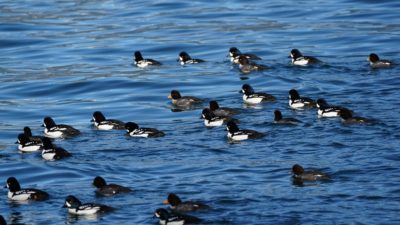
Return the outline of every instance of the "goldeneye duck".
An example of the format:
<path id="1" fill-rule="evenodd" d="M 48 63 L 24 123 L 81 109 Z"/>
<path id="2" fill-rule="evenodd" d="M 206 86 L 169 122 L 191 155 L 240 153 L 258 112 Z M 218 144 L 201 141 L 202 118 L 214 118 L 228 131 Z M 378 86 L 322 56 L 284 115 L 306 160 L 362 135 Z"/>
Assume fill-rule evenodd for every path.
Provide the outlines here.
<path id="1" fill-rule="evenodd" d="M 240 130 L 237 125 L 234 121 L 230 121 L 227 123 L 227 127 L 228 133 L 227 135 L 228 139 L 235 141 L 238 141 L 250 139 L 256 139 L 261 138 L 265 136 L 265 134 L 252 130 Z"/>
<path id="2" fill-rule="evenodd" d="M 60 124 L 57 125 L 54 120 L 50 117 L 45 117 L 44 120 L 44 122 L 42 126 L 46 128 L 44 130 L 45 136 L 52 138 L 62 138 L 71 136 L 75 136 L 80 134 L 80 131 L 68 125 Z"/>
<path id="3" fill-rule="evenodd" d="M 315 57 L 311 56 L 303 56 L 301 52 L 297 49 L 292 49 L 290 55 L 290 56 L 292 60 L 292 64 L 297 65 L 303 66 L 307 65 L 320 63 L 321 61 Z"/>
<path id="4" fill-rule="evenodd" d="M 283 119 L 282 114 L 279 110 L 275 110 L 274 113 L 274 123 L 281 124 L 287 124 L 296 125 L 300 123 L 301 123 L 301 121 L 297 119 L 293 118 L 284 118 Z"/>
<path id="5" fill-rule="evenodd" d="M 194 216 L 184 214 L 175 212 L 171 212 L 166 209 L 162 208 L 159 208 L 154 212 L 154 216 L 159 219 L 159 224 L 162 225 L 181 225 L 189 223 L 198 223 L 202 221 L 202 220 Z"/>
<path id="6" fill-rule="evenodd" d="M 127 193 L 132 191 L 131 189 L 120 185 L 111 183 L 112 184 L 107 184 L 104 178 L 98 176 L 96 177 L 95 177 L 92 184 L 97 188 L 96 193 L 97 195 L 104 196 L 111 196 L 120 193 Z"/>
<path id="7" fill-rule="evenodd" d="M 144 59 L 140 51 L 136 51 L 134 54 L 135 58 L 134 62 L 137 67 L 143 68 L 148 66 L 153 65 L 157 66 L 162 65 L 161 63 L 153 59 Z"/>
<path id="8" fill-rule="evenodd" d="M 8 193 L 8 197 L 10 200 L 21 201 L 33 200 L 37 201 L 41 201 L 46 200 L 49 198 L 49 194 L 41 190 L 35 189 L 34 188 L 22 189 L 21 188 L 19 183 L 15 177 L 10 177 L 7 179 L 7 183 L 6 187 L 9 189 Z"/>
<path id="9" fill-rule="evenodd" d="M 71 214 L 78 215 L 93 215 L 99 213 L 103 213 L 112 211 L 113 209 L 112 207 L 101 204 L 89 203 L 82 204 L 80 200 L 79 200 L 75 197 L 71 195 L 70 195 L 66 197 L 65 202 L 63 208 L 68 208 L 68 212 Z"/>
<path id="10" fill-rule="evenodd" d="M 261 58 L 254 54 L 248 53 L 241 53 L 241 52 L 238 48 L 234 47 L 232 47 L 229 49 L 230 61 L 234 63 L 239 64 L 239 56 L 245 56 L 247 59 L 252 60 L 261 60 Z"/>
<path id="11" fill-rule="evenodd" d="M 242 73 L 249 73 L 253 71 L 260 71 L 264 70 L 269 69 L 269 67 L 264 65 L 253 63 L 255 62 L 250 62 L 248 58 L 246 56 L 242 55 L 238 58 L 239 69 L 240 69 Z"/>
<path id="12" fill-rule="evenodd" d="M 375 120 L 367 118 L 361 117 L 353 117 L 352 112 L 350 110 L 346 109 L 342 109 L 339 114 L 342 119 L 344 123 L 350 123 L 348 124 L 355 123 L 373 123 L 374 121 Z"/>
<path id="13" fill-rule="evenodd" d="M 294 164 L 292 168 L 293 179 L 297 180 L 295 181 L 306 182 L 311 182 L 323 180 L 329 180 L 330 178 L 328 175 L 318 171 L 305 171 L 303 167 L 297 164 Z"/>
<path id="14" fill-rule="evenodd" d="M 269 94 L 261 92 L 255 92 L 253 88 L 248 84 L 244 84 L 243 86 L 242 84 L 242 88 L 241 92 L 243 93 L 243 99 L 245 103 L 252 104 L 258 104 L 262 102 L 269 101 L 275 101 L 276 99 L 275 97 Z"/>
<path id="15" fill-rule="evenodd" d="M 93 118 L 92 118 L 91 122 L 94 122 L 94 125 L 97 129 L 102 130 L 107 130 L 116 129 L 120 130 L 125 129 L 125 123 L 119 120 L 111 119 L 106 119 L 104 115 L 99 111 L 95 111 L 93 114 Z"/>
<path id="16" fill-rule="evenodd" d="M 229 117 L 223 116 L 216 116 L 210 109 L 206 108 L 202 110 L 202 117 L 204 120 L 204 122 L 205 126 L 210 127 L 222 126 L 224 124 L 231 120 L 236 120 L 234 119 Z"/>
<path id="17" fill-rule="evenodd" d="M 0 216 L 0 225 L 7 225 L 7 224 L 3 216 L 1 214 Z"/>
<path id="18" fill-rule="evenodd" d="M 183 51 L 181 52 L 180 52 L 178 61 L 179 61 L 181 65 L 190 64 L 195 64 L 205 62 L 204 60 L 200 59 L 192 59 L 189 55 L 189 54 Z"/>
<path id="19" fill-rule="evenodd" d="M 44 137 L 43 140 L 43 149 L 41 154 L 43 159 L 52 161 L 53 160 L 58 160 L 66 157 L 70 157 L 72 155 L 68 151 L 60 147 L 55 147 L 52 143 L 50 139 L 46 137 Z"/>
<path id="20" fill-rule="evenodd" d="M 30 141 L 40 143 L 42 142 L 43 136 L 33 136 L 30 127 L 25 126 L 23 130 L 24 130 L 24 134 L 28 137 Z"/>
<path id="21" fill-rule="evenodd" d="M 296 109 L 300 109 L 306 107 L 314 107 L 316 104 L 314 100 L 310 98 L 306 97 L 300 97 L 299 93 L 294 89 L 291 89 L 289 92 L 289 106 L 292 108 Z"/>
<path id="22" fill-rule="evenodd" d="M 186 212 L 200 210 L 209 208 L 209 206 L 203 203 L 198 202 L 188 201 L 183 202 L 176 194 L 172 193 L 170 193 L 167 198 L 167 199 L 162 202 L 165 204 L 169 204 L 171 208 L 174 212 Z"/>
<path id="23" fill-rule="evenodd" d="M 341 110 L 346 109 L 346 108 L 339 106 L 330 105 L 323 99 L 321 98 L 317 100 L 316 105 L 318 109 L 318 111 L 317 112 L 320 117 L 338 117 L 340 113 Z"/>
<path id="24" fill-rule="evenodd" d="M 196 104 L 199 104 L 203 102 L 203 100 L 196 97 L 188 96 L 181 96 L 180 92 L 176 90 L 172 90 L 169 96 L 167 97 L 170 98 L 172 100 L 172 104 L 179 107 L 188 107 L 192 106 Z"/>
<path id="25" fill-rule="evenodd" d="M 377 54 L 373 53 L 371 53 L 368 58 L 369 63 L 372 68 L 387 68 L 392 66 L 394 64 L 391 61 L 383 59 L 381 60 Z"/>
<path id="26" fill-rule="evenodd" d="M 213 114 L 214 113 L 217 116 L 226 116 L 224 117 L 235 115 L 240 113 L 240 111 L 236 109 L 225 107 L 220 107 L 218 103 L 214 100 L 209 102 L 209 108 Z"/>
<path id="27" fill-rule="evenodd" d="M 40 150 L 43 148 L 43 144 L 42 141 L 38 142 L 34 141 L 31 141 L 28 136 L 27 136 L 23 133 L 22 133 L 18 135 L 18 139 L 16 143 L 17 144 L 19 144 L 17 149 L 23 152 L 32 152 Z"/>
<path id="28" fill-rule="evenodd" d="M 129 122 L 125 124 L 125 128 L 127 129 L 127 132 L 130 136 L 135 137 L 139 137 L 152 138 L 165 136 L 165 133 L 154 128 L 139 128 L 138 124 L 137 124 L 133 122 Z"/>

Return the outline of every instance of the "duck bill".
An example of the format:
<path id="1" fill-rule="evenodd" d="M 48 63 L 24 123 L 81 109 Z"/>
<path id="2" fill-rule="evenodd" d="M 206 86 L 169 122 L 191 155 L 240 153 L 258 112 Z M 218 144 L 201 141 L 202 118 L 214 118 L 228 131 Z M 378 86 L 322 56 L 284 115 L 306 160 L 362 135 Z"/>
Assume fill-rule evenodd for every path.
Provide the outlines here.
<path id="1" fill-rule="evenodd" d="M 170 95 L 166 97 L 170 98 L 168 99 L 172 99 L 172 96 Z"/>
<path id="2" fill-rule="evenodd" d="M 169 204 L 169 201 L 168 200 L 164 200 L 163 203 L 163 204 L 167 204 L 165 205 Z"/>

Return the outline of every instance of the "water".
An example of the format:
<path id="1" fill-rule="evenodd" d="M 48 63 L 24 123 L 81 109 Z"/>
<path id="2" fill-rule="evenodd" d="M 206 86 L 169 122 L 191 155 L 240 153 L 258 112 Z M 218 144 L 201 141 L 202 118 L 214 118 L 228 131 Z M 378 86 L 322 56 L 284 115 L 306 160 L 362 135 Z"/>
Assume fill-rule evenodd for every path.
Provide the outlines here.
<path id="1" fill-rule="evenodd" d="M 374 70 L 369 68 L 366 58 L 373 51 L 383 57 L 399 62 L 398 44 L 400 35 L 399 2 L 389 0 L 376 2 L 367 0 L 311 1 L 212 1 L 171 2 L 167 1 L 61 1 L 47 2 L 6 0 L 0 3 L 1 32 L 0 79 L 0 178 L 4 183 L 9 176 L 16 176 L 23 186 L 43 189 L 51 193 L 51 200 L 39 203 L 19 204 L 8 201 L 5 188 L 0 196 L 0 212 L 10 224 L 157 224 L 152 215 L 171 191 L 186 199 L 200 200 L 212 206 L 212 210 L 192 214 L 204 219 L 204 224 L 399 224 L 400 198 L 399 180 L 400 170 L 399 137 L 399 66 L 390 69 Z M 199 117 L 201 109 L 183 112 L 173 112 L 167 96 L 172 89 L 179 89 L 182 94 L 217 100 L 222 105 L 242 109 L 240 128 L 255 129 L 268 134 L 265 139 L 232 144 L 227 141 L 225 127 L 206 129 Z M 54 141 L 74 154 L 72 158 L 55 162 L 44 162 L 38 154 L 20 154 L 14 142 L 24 126 L 30 126 L 35 134 L 42 134 L 41 124 L 44 116 L 51 116 L 59 123 L 72 124 L 83 132 L 77 138 Z M 315 98 L 324 97 L 329 103 L 347 106 L 358 115 L 375 118 L 380 122 L 373 125 L 344 125 L 337 119 L 318 119 L 315 110 L 293 111 L 287 107 L 287 95 L 290 88 L 296 88 L 303 95 Z M 156 127 L 168 135 L 158 139 L 135 139 L 124 136 L 124 131 L 95 131 L 89 121 L 93 112 L 102 111 L 106 117 L 135 122 L 145 127 Z M 118 208 L 115 212 L 96 218 L 78 218 L 70 216 L 61 206 L 69 193 L 86 202 L 98 202 Z M 225 58 L 231 46 L 260 55 L 264 64 L 274 67 L 268 71 L 243 75 Z M 333 181 L 309 186 L 296 186 L 291 181 L 290 168 L 296 163 L 332 174 Z M 243 83 L 250 83 L 254 88 L 274 94 L 279 101 L 254 108 L 245 107 L 238 92 Z M 98 174 L 110 181 L 134 188 L 133 194 L 104 198 L 96 198 L 91 182 Z M 287 57 L 291 48 L 299 48 L 302 52 L 319 57 L 326 65 L 307 68 L 292 67 Z M 140 69 L 132 65 L 133 53 L 136 49 L 142 51 L 143 55 L 164 62 L 160 68 Z M 280 109 L 284 116 L 296 117 L 304 122 L 301 126 L 277 126 L 271 123 L 274 109 Z M 181 67 L 175 60 L 183 49 L 196 58 L 206 59 L 208 63 Z"/>

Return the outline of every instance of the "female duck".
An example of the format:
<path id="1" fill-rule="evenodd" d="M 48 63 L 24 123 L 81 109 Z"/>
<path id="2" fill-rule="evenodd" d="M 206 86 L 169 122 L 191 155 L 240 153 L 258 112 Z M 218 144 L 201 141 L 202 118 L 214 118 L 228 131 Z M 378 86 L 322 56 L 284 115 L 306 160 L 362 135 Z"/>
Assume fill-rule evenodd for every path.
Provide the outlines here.
<path id="1" fill-rule="evenodd" d="M 111 183 L 112 184 L 107 184 L 104 178 L 98 176 L 96 177 L 95 177 L 92 184 L 97 188 L 96 193 L 97 195 L 104 196 L 111 196 L 120 193 L 127 193 L 132 191 L 131 189 L 120 185 Z"/>
<path id="2" fill-rule="evenodd" d="M 207 209 L 210 207 L 209 206 L 203 203 L 198 202 L 188 201 L 183 202 L 176 194 L 172 193 L 171 192 L 168 196 L 167 200 L 164 200 L 163 203 L 166 204 L 170 204 L 173 211 L 180 212 L 196 211 L 197 210 Z"/>

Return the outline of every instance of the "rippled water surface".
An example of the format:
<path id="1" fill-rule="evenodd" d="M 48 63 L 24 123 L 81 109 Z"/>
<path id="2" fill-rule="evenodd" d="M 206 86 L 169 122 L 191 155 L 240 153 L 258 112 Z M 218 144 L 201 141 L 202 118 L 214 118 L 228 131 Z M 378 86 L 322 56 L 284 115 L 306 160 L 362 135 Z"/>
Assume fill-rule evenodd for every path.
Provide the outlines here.
<path id="1" fill-rule="evenodd" d="M 212 210 L 192 213 L 210 224 L 400 224 L 400 153 L 400 129 L 399 66 L 389 69 L 370 70 L 366 57 L 373 52 L 399 63 L 400 23 L 400 2 L 395 0 L 375 1 L 368 0 L 266 1 L 125 1 L 16 1 L 4 0 L 0 4 L 0 183 L 12 175 L 18 178 L 22 186 L 46 190 L 51 196 L 49 201 L 20 204 L 7 200 L 7 190 L 3 189 L 0 196 L 0 213 L 11 224 L 158 224 L 152 213 L 172 191 L 185 200 L 200 200 L 210 205 Z M 225 127 L 207 129 L 199 118 L 202 106 L 192 111 L 174 112 L 167 97 L 172 89 L 179 89 L 182 94 L 195 96 L 209 100 L 217 100 L 222 105 L 241 109 L 239 127 L 267 133 L 266 138 L 233 144 L 227 141 Z M 39 153 L 21 154 L 14 143 L 23 126 L 30 126 L 36 135 L 43 134 L 42 121 L 45 116 L 52 116 L 57 123 L 71 124 L 83 133 L 76 138 L 56 140 L 55 143 L 74 154 L 70 159 L 52 162 L 43 161 Z M 357 115 L 374 118 L 379 122 L 371 125 L 345 125 L 338 119 L 318 119 L 316 110 L 294 111 L 288 108 L 287 95 L 291 87 L 299 90 L 300 94 L 350 108 Z M 155 127 L 166 132 L 166 137 L 155 139 L 136 139 L 125 136 L 125 131 L 97 131 L 90 124 L 92 112 L 100 110 L 106 117 L 135 122 L 145 127 Z M 72 194 L 85 202 L 98 202 L 116 207 L 116 212 L 94 218 L 70 217 L 62 206 L 66 196 Z M 244 76 L 227 58 L 228 48 L 235 46 L 245 52 L 255 53 L 263 58 L 262 62 L 273 69 Z M 302 186 L 293 184 L 290 169 L 296 163 L 329 173 L 333 181 Z M 91 182 L 99 174 L 109 181 L 131 187 L 134 193 L 106 198 L 96 197 Z M 277 101 L 254 107 L 244 105 L 239 91 L 243 83 L 250 83 L 255 89 L 268 92 L 277 97 Z M 319 58 L 326 63 L 320 66 L 299 68 L 291 65 L 287 57 L 292 47 Z M 133 65 L 133 53 L 139 49 L 145 57 L 157 59 L 164 64 L 158 68 L 140 69 Z M 280 109 L 285 116 L 296 117 L 304 122 L 298 126 L 277 126 L 272 123 L 274 109 Z M 176 62 L 179 52 L 185 50 L 194 57 L 205 59 L 205 64 L 182 66 Z"/>

